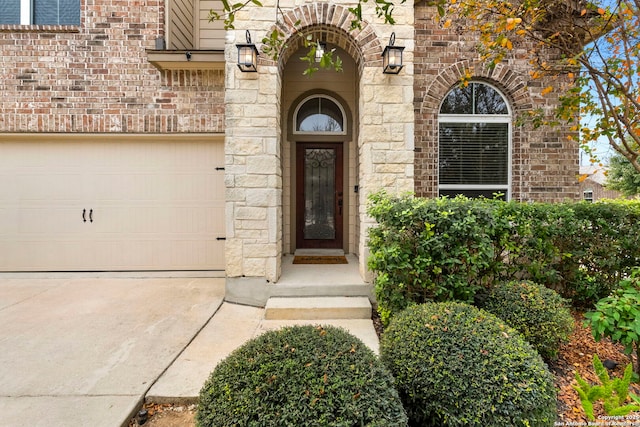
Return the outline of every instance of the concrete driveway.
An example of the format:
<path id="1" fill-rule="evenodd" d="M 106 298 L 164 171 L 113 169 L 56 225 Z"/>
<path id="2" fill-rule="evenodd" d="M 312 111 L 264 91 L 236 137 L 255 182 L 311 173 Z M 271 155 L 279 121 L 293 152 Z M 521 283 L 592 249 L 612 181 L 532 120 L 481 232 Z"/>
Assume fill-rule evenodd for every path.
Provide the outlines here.
<path id="1" fill-rule="evenodd" d="M 137 279 L 121 278 L 15 279 L 0 278 L 0 426 L 61 427 L 71 426 L 116 427 L 124 423 L 140 404 L 149 389 L 214 315 L 222 303 L 224 292 L 224 279 L 176 278 Z"/>

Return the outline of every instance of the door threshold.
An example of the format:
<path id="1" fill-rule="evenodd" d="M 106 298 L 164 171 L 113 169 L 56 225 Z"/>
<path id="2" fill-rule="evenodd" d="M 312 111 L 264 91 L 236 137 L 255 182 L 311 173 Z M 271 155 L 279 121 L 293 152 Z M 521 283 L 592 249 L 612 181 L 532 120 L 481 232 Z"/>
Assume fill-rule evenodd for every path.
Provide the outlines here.
<path id="1" fill-rule="evenodd" d="M 344 256 L 345 254 L 344 249 L 320 249 L 307 248 L 303 249 L 296 249 L 294 255 L 295 256 Z"/>

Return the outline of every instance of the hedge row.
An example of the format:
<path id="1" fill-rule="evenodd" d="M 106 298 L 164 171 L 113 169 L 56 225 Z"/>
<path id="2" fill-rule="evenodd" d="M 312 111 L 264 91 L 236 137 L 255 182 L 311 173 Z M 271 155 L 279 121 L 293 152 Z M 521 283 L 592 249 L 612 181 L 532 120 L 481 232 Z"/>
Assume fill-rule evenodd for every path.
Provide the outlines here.
<path id="1" fill-rule="evenodd" d="M 577 306 L 590 306 L 609 293 L 621 279 L 640 263 L 640 201 L 610 201 L 595 203 L 523 203 L 459 197 L 427 199 L 410 196 L 390 196 L 384 193 L 371 195 L 368 213 L 379 223 L 369 231 L 370 257 L 367 264 L 376 274 L 376 294 L 383 321 L 413 303 L 455 300 L 470 302 L 479 289 L 493 283 L 528 279 L 554 289 Z"/>

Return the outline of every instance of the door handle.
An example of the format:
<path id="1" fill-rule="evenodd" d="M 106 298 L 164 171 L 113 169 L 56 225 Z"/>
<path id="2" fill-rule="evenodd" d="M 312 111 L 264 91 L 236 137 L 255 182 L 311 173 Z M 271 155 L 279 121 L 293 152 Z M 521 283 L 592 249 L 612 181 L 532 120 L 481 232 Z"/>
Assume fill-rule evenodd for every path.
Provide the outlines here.
<path id="1" fill-rule="evenodd" d="M 89 217 L 91 224 L 93 221 L 93 209 L 90 209 L 89 213 Z"/>
<path id="2" fill-rule="evenodd" d="M 83 209 L 82 216 L 83 222 L 86 222 L 86 209 Z"/>
<path id="3" fill-rule="evenodd" d="M 343 199 L 339 198 L 341 199 L 338 199 L 339 215 L 342 215 L 342 209 L 343 203 Z"/>

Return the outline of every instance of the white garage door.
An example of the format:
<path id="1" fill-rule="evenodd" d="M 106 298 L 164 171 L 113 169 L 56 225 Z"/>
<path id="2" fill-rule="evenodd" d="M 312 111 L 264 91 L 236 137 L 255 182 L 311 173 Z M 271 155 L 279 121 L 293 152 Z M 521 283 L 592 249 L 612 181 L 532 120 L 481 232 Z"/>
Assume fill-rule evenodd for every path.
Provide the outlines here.
<path id="1" fill-rule="evenodd" d="M 143 136 L 73 136 L 52 136 L 46 141 L 4 137 L 0 141 L 0 271 L 81 271 L 224 270 L 224 152 L 221 137 Z"/>

